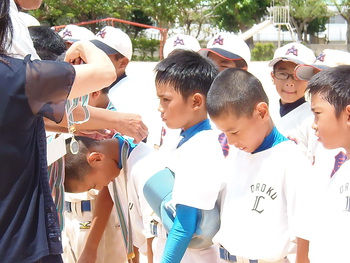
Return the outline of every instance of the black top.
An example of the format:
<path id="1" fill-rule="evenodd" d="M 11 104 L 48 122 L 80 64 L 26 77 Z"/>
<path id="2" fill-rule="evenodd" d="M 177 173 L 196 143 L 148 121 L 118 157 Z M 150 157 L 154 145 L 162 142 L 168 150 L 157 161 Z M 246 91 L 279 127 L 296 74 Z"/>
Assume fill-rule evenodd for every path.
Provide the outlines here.
<path id="1" fill-rule="evenodd" d="M 292 103 L 290 103 L 282 104 L 280 99 L 280 116 L 282 117 L 286 115 L 290 112 L 295 109 L 301 105 L 306 102 L 305 98 L 303 97 Z"/>
<path id="2" fill-rule="evenodd" d="M 46 139 L 44 127 L 43 116 L 57 122 L 62 120 L 64 113 L 64 106 L 75 77 L 74 67 L 64 62 L 42 61 L 37 60 L 31 61 L 28 55 L 24 60 L 11 58 L 6 56 L 0 56 L 0 191 L 0 261 L 4 263 L 34 262 L 48 255 L 56 255 L 62 253 L 60 230 L 57 218 L 57 213 L 52 199 L 47 176 L 46 147 Z"/>

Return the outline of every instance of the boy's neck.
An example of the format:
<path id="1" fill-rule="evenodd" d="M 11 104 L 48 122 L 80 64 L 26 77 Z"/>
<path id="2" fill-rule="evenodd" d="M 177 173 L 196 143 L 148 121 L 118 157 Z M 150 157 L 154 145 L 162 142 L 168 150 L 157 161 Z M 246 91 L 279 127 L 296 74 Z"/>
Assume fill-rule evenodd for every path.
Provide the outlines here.
<path id="1" fill-rule="evenodd" d="M 274 125 L 270 130 L 262 143 L 252 154 L 264 151 L 265 150 L 269 149 L 280 143 L 284 141 L 285 141 L 289 140 L 281 134 L 276 128 Z"/>
<path id="2" fill-rule="evenodd" d="M 206 112 L 202 114 L 198 114 L 191 119 L 190 123 L 185 127 L 181 127 L 181 130 L 185 131 L 185 130 L 189 129 L 194 126 L 202 122 L 207 119 L 208 119 L 208 116 Z"/>
<path id="3" fill-rule="evenodd" d="M 186 130 L 182 130 L 180 134 L 183 137 L 179 143 L 177 147 L 177 148 L 180 147 L 180 146 L 191 138 L 198 133 L 205 130 L 210 130 L 212 129 L 208 118 L 192 126 Z"/>

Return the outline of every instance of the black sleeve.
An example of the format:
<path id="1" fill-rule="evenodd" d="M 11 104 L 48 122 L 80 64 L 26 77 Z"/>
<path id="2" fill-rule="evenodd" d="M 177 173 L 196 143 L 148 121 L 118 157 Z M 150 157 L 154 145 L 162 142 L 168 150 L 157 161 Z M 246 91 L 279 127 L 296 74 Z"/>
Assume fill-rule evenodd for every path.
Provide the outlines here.
<path id="1" fill-rule="evenodd" d="M 29 56 L 25 57 L 26 63 L 26 76 L 25 91 L 28 98 L 28 102 L 34 114 L 38 114 L 44 117 L 46 117 L 57 123 L 61 121 L 64 115 L 66 101 L 72 87 L 75 77 L 75 70 L 73 66 L 66 62 L 46 61 L 42 61 L 38 60 L 30 61 Z"/>

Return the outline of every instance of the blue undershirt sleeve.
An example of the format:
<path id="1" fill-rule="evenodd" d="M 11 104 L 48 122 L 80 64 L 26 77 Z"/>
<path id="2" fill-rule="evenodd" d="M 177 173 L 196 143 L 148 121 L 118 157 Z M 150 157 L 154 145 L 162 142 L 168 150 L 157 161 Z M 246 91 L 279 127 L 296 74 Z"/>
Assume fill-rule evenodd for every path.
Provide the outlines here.
<path id="1" fill-rule="evenodd" d="M 196 208 L 178 204 L 176 207 L 176 214 L 173 225 L 169 233 L 166 243 L 164 251 L 162 256 L 161 263 L 180 263 L 181 260 L 196 230 L 197 223 L 198 217 L 198 209 Z"/>

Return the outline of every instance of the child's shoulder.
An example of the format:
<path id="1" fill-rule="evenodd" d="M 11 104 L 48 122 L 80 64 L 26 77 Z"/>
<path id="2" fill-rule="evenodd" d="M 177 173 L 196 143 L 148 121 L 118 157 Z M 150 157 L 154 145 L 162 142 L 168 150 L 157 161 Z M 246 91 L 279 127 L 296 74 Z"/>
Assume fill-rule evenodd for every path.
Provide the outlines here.
<path id="1" fill-rule="evenodd" d="M 272 147 L 272 151 L 278 154 L 283 157 L 288 156 L 292 156 L 296 155 L 300 156 L 304 156 L 298 145 L 295 141 L 289 139 L 287 140 L 282 142 Z"/>
<path id="2" fill-rule="evenodd" d="M 220 133 L 218 130 L 204 130 L 197 133 L 189 140 L 183 145 L 186 145 L 187 143 L 187 147 L 196 147 L 194 148 L 200 147 L 204 147 L 215 146 L 213 147 L 218 146 L 220 147 L 219 140 L 218 140 Z"/>
<path id="3" fill-rule="evenodd" d="M 281 118 L 284 119 L 304 119 L 310 116 L 313 116 L 313 114 L 311 110 L 311 107 L 310 102 L 307 101 L 292 110 Z"/>

